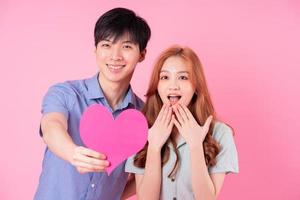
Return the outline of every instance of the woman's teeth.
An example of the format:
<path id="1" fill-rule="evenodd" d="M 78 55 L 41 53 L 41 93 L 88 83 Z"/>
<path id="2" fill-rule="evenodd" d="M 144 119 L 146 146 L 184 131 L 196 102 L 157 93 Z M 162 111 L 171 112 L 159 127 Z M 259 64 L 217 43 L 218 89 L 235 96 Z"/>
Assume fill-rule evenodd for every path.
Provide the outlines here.
<path id="1" fill-rule="evenodd" d="M 168 96 L 169 101 L 170 99 L 171 104 L 174 104 L 178 102 L 181 97 L 182 96 Z"/>

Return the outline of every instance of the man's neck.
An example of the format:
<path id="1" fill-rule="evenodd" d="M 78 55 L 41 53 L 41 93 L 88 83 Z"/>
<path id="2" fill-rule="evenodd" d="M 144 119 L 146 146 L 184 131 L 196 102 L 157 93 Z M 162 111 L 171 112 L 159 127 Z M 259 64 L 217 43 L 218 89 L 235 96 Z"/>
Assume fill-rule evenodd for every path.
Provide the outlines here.
<path id="1" fill-rule="evenodd" d="M 104 95 L 109 104 L 113 110 L 116 110 L 118 106 L 123 100 L 125 96 L 129 86 L 129 82 L 126 84 L 121 84 L 117 82 L 108 82 L 102 79 L 100 81 L 100 77 L 99 75 L 98 81 L 102 89 Z"/>

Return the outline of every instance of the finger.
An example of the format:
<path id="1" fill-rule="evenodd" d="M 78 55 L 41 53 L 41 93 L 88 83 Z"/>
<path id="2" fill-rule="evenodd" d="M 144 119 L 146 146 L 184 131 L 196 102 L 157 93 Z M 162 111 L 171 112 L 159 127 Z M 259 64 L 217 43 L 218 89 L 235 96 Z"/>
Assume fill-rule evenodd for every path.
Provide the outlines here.
<path id="1" fill-rule="evenodd" d="M 169 107 L 168 108 L 167 114 L 165 119 L 164 124 L 167 126 L 170 124 L 172 115 L 172 109 L 173 108 Z"/>
<path id="2" fill-rule="evenodd" d="M 85 168 L 80 167 L 76 167 L 77 171 L 82 174 L 90 172 L 91 172 L 93 171 Z"/>
<path id="3" fill-rule="evenodd" d="M 77 171 L 82 174 L 87 173 L 87 172 L 84 168 L 78 167 L 76 167 Z"/>
<path id="4" fill-rule="evenodd" d="M 82 162 L 92 165 L 97 165 L 99 166 L 103 164 L 105 160 L 107 162 L 109 162 L 105 159 L 99 159 L 87 156 L 87 155 L 80 154 L 76 154 L 73 159 L 74 159 L 74 161 Z"/>
<path id="5" fill-rule="evenodd" d="M 178 122 L 181 124 L 185 123 L 184 122 L 184 121 L 181 115 L 178 110 L 178 107 L 176 106 L 174 106 L 173 109 L 177 118 Z"/>
<path id="6" fill-rule="evenodd" d="M 169 108 L 168 105 L 165 104 L 165 108 L 162 115 L 160 122 L 162 122 L 163 124 L 167 121 L 166 120 L 168 113 Z"/>
<path id="7" fill-rule="evenodd" d="M 185 113 L 187 116 L 189 120 L 194 119 L 194 118 L 191 112 L 187 107 L 188 106 L 182 105 L 181 106 L 185 112 Z"/>
<path id="8" fill-rule="evenodd" d="M 80 154 L 81 154 L 91 157 L 99 159 L 107 159 L 106 155 L 103 154 L 98 152 L 91 149 L 89 149 L 81 146 L 77 148 L 76 147 L 75 152 L 76 152 Z"/>
<path id="9" fill-rule="evenodd" d="M 75 159 L 74 164 L 76 167 L 80 167 L 91 171 L 99 171 L 104 170 L 109 166 L 109 162 L 107 161 L 101 161 L 100 165 L 95 165 L 84 162 L 83 162 L 76 160 Z"/>
<path id="10" fill-rule="evenodd" d="M 164 104 L 161 109 L 158 115 L 156 120 L 161 121 L 163 114 L 166 108 L 166 105 Z"/>
<path id="11" fill-rule="evenodd" d="M 100 170 L 92 170 L 85 168 L 80 167 L 76 167 L 77 171 L 82 174 L 92 172 L 104 172 L 105 170 L 106 169 Z"/>
<path id="12" fill-rule="evenodd" d="M 181 115 L 184 122 L 187 122 L 189 119 L 184 109 L 181 104 L 178 104 L 178 110 Z"/>
<path id="13" fill-rule="evenodd" d="M 174 116 L 173 124 L 174 123 L 178 130 L 182 129 L 181 128 L 181 125 L 175 118 Z"/>
<path id="14" fill-rule="evenodd" d="M 167 129 L 169 129 L 167 130 L 171 132 L 172 128 L 173 128 L 174 124 L 175 117 L 173 113 L 171 116 L 170 124 L 169 122 Z"/>
<path id="15" fill-rule="evenodd" d="M 211 114 L 207 119 L 204 125 L 203 126 L 204 130 L 209 130 L 209 127 L 212 121 L 213 117 Z"/>

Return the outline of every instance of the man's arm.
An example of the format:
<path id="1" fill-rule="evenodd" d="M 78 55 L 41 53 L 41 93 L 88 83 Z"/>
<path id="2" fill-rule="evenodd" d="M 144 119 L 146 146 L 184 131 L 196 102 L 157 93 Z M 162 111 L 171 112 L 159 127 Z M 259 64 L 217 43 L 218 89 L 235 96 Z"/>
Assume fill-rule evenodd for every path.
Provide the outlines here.
<path id="1" fill-rule="evenodd" d="M 100 153 L 87 148 L 81 146 L 77 146 L 73 141 L 67 131 L 68 127 L 66 117 L 61 113 L 55 112 L 50 113 L 46 114 L 42 117 L 41 124 L 42 135 L 44 141 L 48 147 L 54 154 L 75 166 L 80 173 L 95 172 L 101 172 L 105 170 L 108 165 L 109 167 L 109 163 L 106 159 L 106 156 Z"/>

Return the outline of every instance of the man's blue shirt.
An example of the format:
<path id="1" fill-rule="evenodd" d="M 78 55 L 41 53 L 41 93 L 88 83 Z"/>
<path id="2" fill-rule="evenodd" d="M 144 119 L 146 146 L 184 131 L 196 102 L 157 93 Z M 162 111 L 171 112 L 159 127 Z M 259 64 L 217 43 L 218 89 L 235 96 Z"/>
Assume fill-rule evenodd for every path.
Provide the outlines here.
<path id="1" fill-rule="evenodd" d="M 128 174 L 124 170 L 125 161 L 119 165 L 109 176 L 105 173 L 94 173 L 80 174 L 74 166 L 53 154 L 47 147 L 44 156 L 43 165 L 38 187 L 34 199 L 37 200 L 119 200 L 126 183 Z M 130 108 L 141 109 L 144 103 L 135 95 L 130 86 L 122 102 L 114 112 L 110 107 L 103 93 L 98 81 L 98 74 L 91 78 L 82 80 L 70 81 L 60 83 L 50 87 L 43 100 L 42 107 L 42 111 L 43 115 L 52 112 L 58 112 L 64 114 L 68 121 L 68 132 L 76 145 L 84 146 L 80 137 L 79 128 L 80 119 L 82 114 L 87 107 L 93 104 L 101 104 L 108 108 L 114 117 L 118 116 L 123 110 Z"/>

